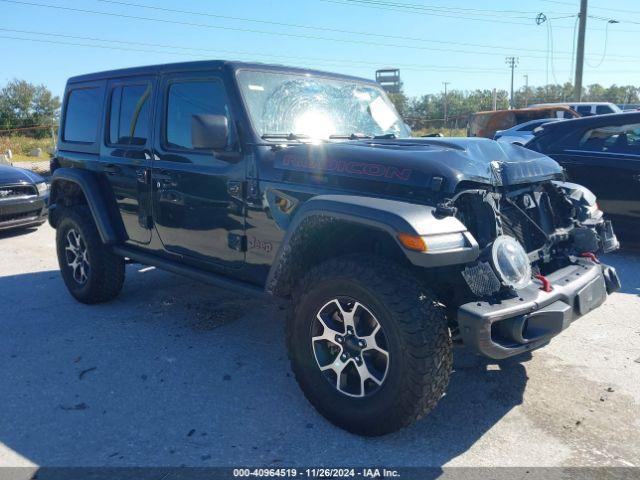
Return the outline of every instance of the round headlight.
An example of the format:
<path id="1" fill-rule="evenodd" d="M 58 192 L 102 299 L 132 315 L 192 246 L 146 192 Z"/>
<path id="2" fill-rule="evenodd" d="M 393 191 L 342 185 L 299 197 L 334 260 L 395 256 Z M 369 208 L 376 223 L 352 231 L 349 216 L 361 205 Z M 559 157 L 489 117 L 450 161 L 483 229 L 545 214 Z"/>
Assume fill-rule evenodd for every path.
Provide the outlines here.
<path id="1" fill-rule="evenodd" d="M 528 256 L 521 244 L 515 238 L 504 235 L 498 237 L 493 243 L 491 251 L 491 258 L 493 266 L 501 281 L 506 285 L 515 289 L 519 289 L 524 287 L 530 283 L 531 279 L 531 268 Z"/>

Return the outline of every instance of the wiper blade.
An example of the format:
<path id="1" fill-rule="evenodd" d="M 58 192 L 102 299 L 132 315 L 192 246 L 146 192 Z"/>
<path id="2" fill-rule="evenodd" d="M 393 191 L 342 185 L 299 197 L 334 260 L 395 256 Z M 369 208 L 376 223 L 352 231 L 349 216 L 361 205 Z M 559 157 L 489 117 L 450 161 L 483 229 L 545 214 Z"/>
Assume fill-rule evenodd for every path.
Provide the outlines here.
<path id="1" fill-rule="evenodd" d="M 331 139 L 342 139 L 355 140 L 366 139 L 370 139 L 374 138 L 373 136 L 353 133 L 349 135 L 332 135 L 328 137 Z"/>
<path id="2" fill-rule="evenodd" d="M 389 134 L 377 135 L 372 138 L 374 139 L 395 139 L 397 138 L 396 134 L 392 133 L 387 133 Z"/>
<path id="3" fill-rule="evenodd" d="M 313 137 L 304 134 L 288 133 L 265 133 L 260 137 L 264 140 L 278 140 L 293 141 L 312 140 L 316 140 L 326 142 L 326 140 Z"/>

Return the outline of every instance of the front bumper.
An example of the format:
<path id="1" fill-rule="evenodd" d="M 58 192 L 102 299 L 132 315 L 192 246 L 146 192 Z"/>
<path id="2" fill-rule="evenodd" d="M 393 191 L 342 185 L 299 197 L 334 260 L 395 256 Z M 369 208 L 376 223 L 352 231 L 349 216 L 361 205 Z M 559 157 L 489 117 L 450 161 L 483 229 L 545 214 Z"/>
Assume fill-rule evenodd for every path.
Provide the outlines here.
<path id="1" fill-rule="evenodd" d="M 0 201 L 0 230 L 40 225 L 46 221 L 48 210 L 48 202 L 49 194 L 46 195 L 21 197 L 9 200 Z"/>
<path id="2" fill-rule="evenodd" d="M 539 283 L 534 282 L 527 287 L 518 291 L 515 297 L 494 301 L 478 301 L 465 304 L 458 308 L 458 322 L 463 343 L 475 353 L 495 359 L 501 359 L 529 351 L 544 345 L 553 337 L 566 328 L 575 320 L 601 305 L 609 294 L 621 287 L 614 268 L 581 259 L 547 276 L 554 289 L 550 292 L 541 291 Z"/>

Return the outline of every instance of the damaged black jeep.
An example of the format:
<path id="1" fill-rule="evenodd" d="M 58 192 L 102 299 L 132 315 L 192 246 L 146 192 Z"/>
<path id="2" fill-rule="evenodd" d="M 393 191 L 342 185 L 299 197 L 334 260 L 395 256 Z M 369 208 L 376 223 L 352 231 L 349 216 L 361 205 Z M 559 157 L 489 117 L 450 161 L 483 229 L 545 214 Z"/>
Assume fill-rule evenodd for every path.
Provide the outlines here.
<path id="1" fill-rule="evenodd" d="M 564 181 L 562 170 L 554 160 L 524 148 L 482 139 L 414 139 L 381 88 L 372 81 L 320 72 L 254 64 L 214 61 L 137 68 L 73 77 L 67 83 L 57 156 L 52 162 L 50 224 L 57 229 L 57 250 L 62 276 L 71 294 L 83 303 L 98 303 L 116 297 L 123 285 L 126 260 L 152 265 L 226 288 L 268 293 L 290 303 L 285 337 L 294 374 L 307 398 L 329 421 L 357 434 L 380 435 L 402 428 L 431 411 L 445 391 L 452 365 L 452 341 L 497 360 L 540 347 L 581 316 L 598 307 L 619 285 L 615 270 L 599 262 L 597 254 L 618 249 L 617 239 L 589 190 Z"/>

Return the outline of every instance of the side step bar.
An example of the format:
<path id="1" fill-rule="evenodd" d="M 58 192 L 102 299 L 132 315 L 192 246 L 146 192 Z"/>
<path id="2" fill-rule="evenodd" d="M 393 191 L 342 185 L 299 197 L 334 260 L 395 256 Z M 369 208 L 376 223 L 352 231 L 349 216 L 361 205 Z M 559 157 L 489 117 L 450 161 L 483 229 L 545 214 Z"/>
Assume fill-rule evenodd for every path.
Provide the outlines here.
<path id="1" fill-rule="evenodd" d="M 117 246 L 112 248 L 116 254 L 130 259 L 138 263 L 152 266 L 205 283 L 226 289 L 238 291 L 256 296 L 261 296 L 266 297 L 267 295 L 263 288 L 248 283 L 211 272 L 205 271 L 170 260 L 147 254 L 131 248 Z"/>

